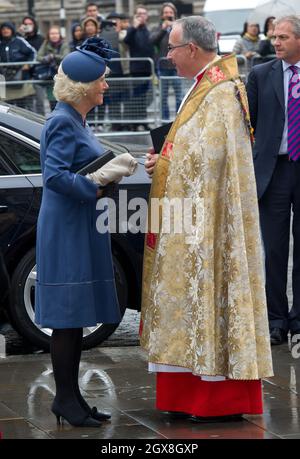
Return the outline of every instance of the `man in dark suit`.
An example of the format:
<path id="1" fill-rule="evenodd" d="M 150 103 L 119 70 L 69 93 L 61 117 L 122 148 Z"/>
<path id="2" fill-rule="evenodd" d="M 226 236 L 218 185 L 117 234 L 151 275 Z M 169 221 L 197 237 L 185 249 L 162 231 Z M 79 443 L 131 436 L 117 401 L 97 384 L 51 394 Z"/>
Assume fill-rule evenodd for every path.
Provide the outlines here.
<path id="1" fill-rule="evenodd" d="M 274 43 L 277 59 L 254 67 L 249 76 L 247 87 L 252 125 L 255 133 L 255 141 L 253 152 L 260 212 L 261 226 L 266 258 L 266 289 L 269 317 L 271 344 L 280 344 L 287 340 L 287 334 L 290 329 L 292 338 L 300 333 L 300 79 L 300 18 L 296 16 L 286 16 L 275 21 Z M 291 215 L 293 211 L 292 231 L 294 240 L 293 265 L 293 305 L 289 312 L 287 293 L 286 294 Z"/>

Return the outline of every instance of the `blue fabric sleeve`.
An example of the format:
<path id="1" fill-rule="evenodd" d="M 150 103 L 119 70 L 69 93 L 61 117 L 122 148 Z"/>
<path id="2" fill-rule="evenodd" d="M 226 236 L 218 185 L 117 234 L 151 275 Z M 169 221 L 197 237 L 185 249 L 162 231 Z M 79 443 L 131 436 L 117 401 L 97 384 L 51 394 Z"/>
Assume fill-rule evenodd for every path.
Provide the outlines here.
<path id="1" fill-rule="evenodd" d="M 64 116 L 55 116 L 50 121 L 47 127 L 46 138 L 46 156 L 43 174 L 44 184 L 50 189 L 58 193 L 69 196 L 75 199 L 81 200 L 96 201 L 98 185 L 83 176 L 73 173 L 70 171 L 77 148 L 76 137 L 76 129 L 72 121 Z"/>
<path id="2" fill-rule="evenodd" d="M 22 37 L 18 37 L 20 41 L 20 46 L 21 52 L 28 58 L 23 60 L 31 61 L 34 61 L 36 57 L 36 50 Z"/>

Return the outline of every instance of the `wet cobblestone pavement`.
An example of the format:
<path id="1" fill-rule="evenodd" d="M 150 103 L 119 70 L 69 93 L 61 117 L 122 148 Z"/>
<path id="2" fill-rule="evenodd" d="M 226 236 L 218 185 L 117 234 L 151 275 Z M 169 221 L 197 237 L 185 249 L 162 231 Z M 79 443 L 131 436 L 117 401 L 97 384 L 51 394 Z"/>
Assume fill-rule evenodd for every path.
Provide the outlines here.
<path id="1" fill-rule="evenodd" d="M 197 424 L 187 420 L 173 420 L 165 413 L 155 410 L 155 375 L 147 373 L 147 363 L 145 354 L 138 345 L 139 312 L 127 310 L 122 322 L 114 334 L 99 347 L 83 352 L 80 374 L 81 391 L 89 404 L 112 414 L 111 421 L 103 423 L 99 429 L 75 428 L 66 423 L 59 428 L 56 424 L 56 419 L 49 410 L 55 389 L 49 354 L 45 353 L 26 342 L 6 323 L 0 330 L 0 430 L 3 438 L 12 439 L 22 438 L 43 439 L 55 438 L 74 439 L 146 439 L 169 440 L 184 439 L 188 440 L 205 439 L 300 439 L 300 348 L 295 358 L 291 355 L 290 344 L 272 347 L 274 369 L 275 377 L 263 381 L 264 403 L 264 416 L 245 416 L 243 421 L 231 423 Z M 4 335 L 6 342 L 6 350 L 1 352 L 1 339 Z M 289 279 L 288 294 L 291 303 L 291 284 Z"/>
<path id="2" fill-rule="evenodd" d="M 300 378 L 300 360 L 292 357 L 287 344 L 273 348 L 275 377 L 264 381 L 264 392 L 265 412 L 263 416 L 246 416 L 244 421 L 231 423 L 205 424 L 195 424 L 187 420 L 171 420 L 167 414 L 155 410 L 155 376 L 148 373 L 145 355 L 139 346 L 124 347 L 100 347 L 84 352 L 80 372 L 80 385 L 84 396 L 89 404 L 112 414 L 112 421 L 103 423 L 99 429 L 79 428 L 72 427 L 66 423 L 61 427 L 57 427 L 55 418 L 50 411 L 50 406 L 54 393 L 54 383 L 49 354 L 9 356 L 0 360 L 0 428 L 3 438 L 70 438 L 119 439 L 205 439 L 219 438 L 252 439 L 300 438 L 300 407 L 299 400 Z"/>

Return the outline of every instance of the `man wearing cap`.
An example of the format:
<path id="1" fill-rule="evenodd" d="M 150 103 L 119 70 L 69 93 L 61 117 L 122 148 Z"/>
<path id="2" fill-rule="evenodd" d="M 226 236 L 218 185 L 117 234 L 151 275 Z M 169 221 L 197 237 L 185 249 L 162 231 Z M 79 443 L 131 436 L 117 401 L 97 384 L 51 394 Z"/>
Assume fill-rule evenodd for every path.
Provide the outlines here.
<path id="1" fill-rule="evenodd" d="M 4 63 L 5 62 L 14 63 L 28 61 L 34 61 L 36 57 L 36 51 L 24 38 L 17 36 L 15 26 L 9 20 L 0 25 L 0 62 Z M 24 84 L 19 85 L 11 84 L 7 84 L 6 91 L 6 100 L 13 104 L 17 105 L 24 108 L 32 109 L 32 98 L 31 96 L 35 94 L 32 84 L 28 83 Z M 24 70 L 28 70 L 28 66 L 9 65 L 9 66 L 0 68 L 0 73 L 3 73 L 8 83 L 11 81 L 13 83 L 19 80 L 25 79 L 25 74 Z"/>
<path id="2" fill-rule="evenodd" d="M 128 45 L 131 59 L 130 64 L 130 72 L 132 77 L 136 77 L 142 79 L 139 81 L 133 81 L 133 85 L 132 98 L 130 106 L 132 112 L 130 116 L 134 119 L 147 120 L 147 106 L 148 100 L 152 102 L 151 94 L 149 92 L 149 81 L 144 79 L 148 78 L 151 74 L 151 67 L 150 63 L 147 59 L 141 60 L 137 60 L 133 58 L 149 58 L 153 59 L 154 55 L 154 48 L 150 38 L 150 32 L 147 25 L 149 16 L 147 8 L 143 5 L 136 5 L 135 13 L 132 26 L 128 28 L 126 37 L 124 39 L 124 43 Z M 138 125 L 138 129 L 148 129 L 148 125 L 145 123 Z"/>
<path id="3" fill-rule="evenodd" d="M 121 78 L 123 75 L 123 70 L 121 61 L 117 60 L 110 63 L 110 89 L 109 94 L 105 96 L 103 105 L 99 113 L 100 116 L 104 117 L 105 106 L 107 106 L 110 120 L 114 121 L 111 128 L 112 131 L 118 131 L 122 130 L 122 124 L 119 122 L 122 117 L 122 101 L 126 88 L 124 88 L 123 82 L 119 80 L 114 82 L 114 78 Z M 120 19 L 120 14 L 116 12 L 111 12 L 101 24 L 101 29 L 100 36 L 110 43 L 112 49 L 118 53 L 118 58 L 120 55 L 119 43 Z"/>
<path id="4" fill-rule="evenodd" d="M 56 395 L 51 408 L 59 423 L 62 417 L 75 426 L 97 427 L 111 415 L 98 412 L 96 408 L 90 408 L 81 395 L 78 384 L 78 376 L 82 342 L 83 327 L 95 326 L 99 323 L 117 323 L 121 320 L 115 285 L 110 244 L 109 233 L 101 234 L 96 231 L 96 202 L 102 193 L 98 185 L 86 177 L 75 173 L 80 169 L 104 153 L 104 149 L 86 123 L 86 115 L 95 106 L 103 103 L 104 94 L 108 87 L 105 78 L 107 69 L 106 63 L 113 53 L 108 44 L 102 39 L 95 37 L 84 42 L 81 47 L 64 58 L 55 77 L 54 94 L 58 102 L 55 109 L 47 118 L 41 137 L 41 160 L 44 186 L 37 231 L 37 271 L 35 313 L 35 322 L 41 326 L 53 329 L 51 340 L 51 355 L 56 386 Z"/>

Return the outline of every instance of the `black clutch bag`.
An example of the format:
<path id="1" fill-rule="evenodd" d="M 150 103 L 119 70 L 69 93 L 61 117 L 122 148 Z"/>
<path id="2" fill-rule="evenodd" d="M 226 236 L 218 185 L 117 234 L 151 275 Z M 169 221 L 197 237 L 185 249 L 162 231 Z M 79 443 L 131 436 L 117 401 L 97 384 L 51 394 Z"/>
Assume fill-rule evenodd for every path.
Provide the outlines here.
<path id="1" fill-rule="evenodd" d="M 108 162 L 115 158 L 115 154 L 110 150 L 106 150 L 102 155 L 98 157 L 93 161 L 77 171 L 77 174 L 82 175 L 86 175 L 94 172 L 103 166 Z"/>
<path id="2" fill-rule="evenodd" d="M 173 122 L 166 124 L 152 130 L 150 132 L 155 153 L 159 154 L 161 150 L 164 143 L 166 137 L 173 123 L 171 123 Z"/>

